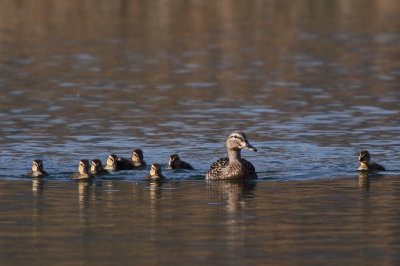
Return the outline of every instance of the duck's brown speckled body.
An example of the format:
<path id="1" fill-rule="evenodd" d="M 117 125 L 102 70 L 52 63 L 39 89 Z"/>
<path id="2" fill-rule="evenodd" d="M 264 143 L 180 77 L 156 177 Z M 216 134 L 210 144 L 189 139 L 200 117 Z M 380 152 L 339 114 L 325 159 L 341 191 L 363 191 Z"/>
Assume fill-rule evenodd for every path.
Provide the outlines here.
<path id="1" fill-rule="evenodd" d="M 86 179 L 90 179 L 94 177 L 93 175 L 89 173 L 89 164 L 88 160 L 84 159 L 83 159 L 79 161 L 78 171 L 80 172 L 74 173 L 71 176 L 72 179 L 77 179 L 81 180 Z"/>
<path id="2" fill-rule="evenodd" d="M 167 169 L 181 169 L 194 170 L 194 169 L 190 164 L 186 162 L 181 160 L 178 154 L 173 154 L 169 156 L 169 161 Z"/>
<path id="3" fill-rule="evenodd" d="M 370 155 L 368 151 L 366 150 L 362 150 L 364 151 L 361 151 L 358 159 L 360 163 L 360 165 L 358 169 L 360 171 L 369 171 L 367 170 L 374 171 L 386 171 L 385 167 L 377 163 L 370 162 Z"/>
<path id="4" fill-rule="evenodd" d="M 218 159 L 218 160 L 211 164 L 210 168 L 206 175 L 206 179 L 257 179 L 257 175 L 254 167 L 252 163 L 246 160 L 241 158 L 241 149 L 246 149 L 252 151 L 257 151 L 248 141 L 245 134 L 240 131 L 233 131 L 228 137 L 226 141 L 226 148 L 228 157 Z"/>
<path id="5" fill-rule="evenodd" d="M 32 177 L 39 177 L 48 176 L 48 174 L 47 172 L 43 170 L 43 164 L 41 160 L 34 160 L 32 164 L 32 170 L 27 173 L 27 176 Z"/>

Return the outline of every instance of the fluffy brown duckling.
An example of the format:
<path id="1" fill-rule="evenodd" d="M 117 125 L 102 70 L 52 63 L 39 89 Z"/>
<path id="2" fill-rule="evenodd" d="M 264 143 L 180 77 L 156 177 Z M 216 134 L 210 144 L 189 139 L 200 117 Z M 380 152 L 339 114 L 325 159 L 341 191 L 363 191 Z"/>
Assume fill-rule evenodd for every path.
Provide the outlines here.
<path id="1" fill-rule="evenodd" d="M 39 177 L 48 176 L 48 174 L 47 172 L 43 170 L 43 164 L 41 160 L 34 160 L 32 164 L 32 170 L 27 173 L 27 176 L 34 177 Z"/>
<path id="2" fill-rule="evenodd" d="M 72 174 L 71 177 L 73 179 L 81 179 L 79 180 L 86 179 L 90 179 L 94 177 L 89 171 L 89 164 L 88 160 L 84 159 L 83 159 L 79 161 L 78 172 Z"/>
<path id="3" fill-rule="evenodd" d="M 105 174 L 109 173 L 108 171 L 103 168 L 102 162 L 98 159 L 95 159 L 91 161 L 91 165 L 90 174 L 94 175 Z"/>
<path id="4" fill-rule="evenodd" d="M 117 163 L 118 157 L 114 154 L 110 154 L 107 159 L 106 164 L 104 167 L 105 170 L 111 171 L 115 171 L 120 170 Z"/>
<path id="5" fill-rule="evenodd" d="M 358 160 L 359 160 L 360 164 L 359 168 L 357 169 L 360 171 L 369 171 L 367 170 L 376 171 L 386 171 L 385 167 L 377 163 L 371 162 L 370 161 L 370 153 L 366 150 L 364 150 L 360 152 Z"/>
<path id="6" fill-rule="evenodd" d="M 143 153 L 141 149 L 137 149 L 132 152 L 132 155 L 130 159 L 119 157 L 117 162 L 118 166 L 119 169 L 124 170 L 130 170 L 136 168 L 145 166 L 146 164 L 144 160 L 144 158 Z"/>
<path id="7" fill-rule="evenodd" d="M 248 141 L 246 135 L 241 131 L 233 131 L 228 137 L 226 141 L 226 149 L 228 157 L 218 159 L 218 160 L 211 164 L 210 168 L 206 175 L 206 179 L 256 179 L 257 175 L 254 167 L 252 163 L 246 160 L 241 158 L 241 149 L 246 149 L 250 151 L 257 151 Z"/>
<path id="8" fill-rule="evenodd" d="M 151 165 L 150 173 L 149 174 L 145 176 L 145 179 L 157 180 L 164 179 L 166 178 L 162 175 L 161 168 L 160 164 L 159 164 L 156 163 Z"/>
<path id="9" fill-rule="evenodd" d="M 190 164 L 186 162 L 181 160 L 178 154 L 173 154 L 169 156 L 169 160 L 167 169 L 183 169 L 194 170 L 194 169 Z"/>

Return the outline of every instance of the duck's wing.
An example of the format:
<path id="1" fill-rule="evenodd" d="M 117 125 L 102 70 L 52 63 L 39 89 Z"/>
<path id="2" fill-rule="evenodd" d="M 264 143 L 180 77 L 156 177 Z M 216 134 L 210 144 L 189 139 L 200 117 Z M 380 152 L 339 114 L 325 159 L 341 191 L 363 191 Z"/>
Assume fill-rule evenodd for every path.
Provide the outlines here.
<path id="1" fill-rule="evenodd" d="M 225 167 L 226 168 L 229 164 L 229 160 L 226 156 L 225 158 L 219 158 L 218 160 L 211 164 L 210 168 L 206 175 L 206 179 L 216 179 L 221 178 L 221 175 Z"/>
<path id="2" fill-rule="evenodd" d="M 245 175 L 245 179 L 256 179 L 258 178 L 256 173 L 254 165 L 250 162 L 244 159 L 241 159 Z"/>

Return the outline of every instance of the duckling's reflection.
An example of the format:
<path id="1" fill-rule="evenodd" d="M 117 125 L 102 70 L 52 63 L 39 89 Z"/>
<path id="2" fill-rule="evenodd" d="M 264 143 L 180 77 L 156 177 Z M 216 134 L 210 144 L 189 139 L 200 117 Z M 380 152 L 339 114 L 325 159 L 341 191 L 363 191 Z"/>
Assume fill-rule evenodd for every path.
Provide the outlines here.
<path id="1" fill-rule="evenodd" d="M 32 191 L 34 196 L 42 196 L 43 194 L 43 190 L 45 181 L 39 178 L 35 178 L 33 179 L 32 180 Z"/>
<path id="2" fill-rule="evenodd" d="M 245 198 L 253 198 L 253 191 L 257 185 L 257 181 L 243 180 L 225 180 L 223 181 L 207 181 L 207 185 L 209 193 L 214 199 L 219 201 L 226 200 L 227 204 L 227 210 L 229 213 L 233 213 L 243 208 L 246 204 Z"/>
<path id="3" fill-rule="evenodd" d="M 368 171 L 359 171 L 358 176 L 359 181 L 359 185 L 360 189 L 362 189 L 369 192 L 371 181 L 377 180 L 383 177 L 383 175 Z"/>
<path id="4" fill-rule="evenodd" d="M 79 203 L 79 207 L 82 211 L 82 209 L 86 209 L 89 205 L 90 199 L 90 187 L 93 182 L 84 180 L 81 180 L 77 183 L 79 183 L 79 188 L 78 186 L 79 192 L 79 200 L 78 198 Z"/>
<path id="5" fill-rule="evenodd" d="M 367 172 L 365 171 L 360 171 L 358 175 L 359 185 L 360 189 L 367 191 L 369 191 L 370 185 L 370 179 Z"/>
<path id="6" fill-rule="evenodd" d="M 42 199 L 44 188 L 45 181 L 44 181 L 40 178 L 35 178 L 33 179 L 32 180 L 32 193 L 33 197 L 32 204 L 32 217 L 33 225 L 31 229 L 31 236 L 34 243 L 33 247 L 35 252 L 39 252 L 38 247 L 39 247 L 38 243 L 39 239 L 39 230 L 41 223 L 42 225 L 43 211 L 44 207 L 43 206 L 44 201 Z"/>
<path id="7" fill-rule="evenodd" d="M 150 202 L 153 206 L 157 201 L 157 200 L 161 198 L 161 194 L 162 188 L 161 190 L 162 182 L 161 180 L 151 180 L 149 181 L 150 189 Z"/>

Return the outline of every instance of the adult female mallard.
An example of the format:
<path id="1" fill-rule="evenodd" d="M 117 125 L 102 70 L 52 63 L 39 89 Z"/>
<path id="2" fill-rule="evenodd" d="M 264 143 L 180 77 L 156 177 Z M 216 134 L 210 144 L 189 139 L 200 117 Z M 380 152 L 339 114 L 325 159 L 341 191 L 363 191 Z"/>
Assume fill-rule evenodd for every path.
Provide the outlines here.
<path id="1" fill-rule="evenodd" d="M 206 179 L 257 179 L 257 175 L 254 167 L 252 163 L 246 160 L 241 158 L 241 149 L 245 149 L 256 152 L 258 150 L 252 146 L 248 141 L 246 135 L 241 131 L 233 131 L 228 137 L 226 141 L 226 149 L 228 157 L 218 159 L 218 160 L 211 164 L 210 168 L 206 175 Z"/>

